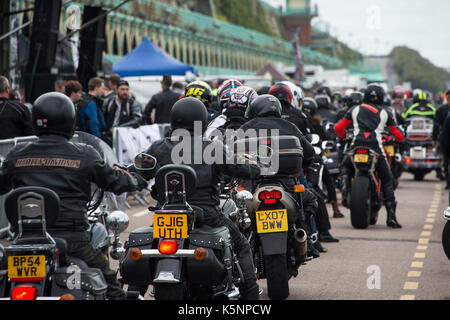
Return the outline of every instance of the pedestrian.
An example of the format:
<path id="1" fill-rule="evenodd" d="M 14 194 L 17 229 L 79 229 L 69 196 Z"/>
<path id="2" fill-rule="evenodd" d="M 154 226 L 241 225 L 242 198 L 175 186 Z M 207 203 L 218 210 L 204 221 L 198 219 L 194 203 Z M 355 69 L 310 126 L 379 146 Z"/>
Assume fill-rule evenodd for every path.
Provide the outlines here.
<path id="1" fill-rule="evenodd" d="M 113 99 L 115 98 L 117 94 L 117 90 L 119 83 L 121 79 L 120 75 L 116 74 L 114 74 L 110 76 L 108 80 L 108 87 L 110 91 L 104 94 L 104 107 Z"/>
<path id="2" fill-rule="evenodd" d="M 0 139 L 9 139 L 22 136 L 33 136 L 34 134 L 31 123 L 31 114 L 29 108 L 16 99 L 10 99 L 11 90 L 9 81 L 5 76 L 0 76 L 0 126 L 3 130 L 0 130 Z"/>
<path id="3" fill-rule="evenodd" d="M 162 91 L 153 96 L 145 108 L 144 115 L 144 123 L 147 124 L 154 124 L 152 123 L 161 124 L 170 123 L 170 112 L 173 105 L 180 99 L 180 94 L 175 92 L 170 89 L 172 84 L 172 77 L 169 75 L 164 75 L 161 83 Z"/>
<path id="4" fill-rule="evenodd" d="M 449 187 L 449 178 L 447 170 L 448 162 L 448 158 L 445 154 L 444 150 L 442 150 L 442 145 L 439 145 L 439 141 L 443 138 L 446 139 L 447 137 L 442 136 L 445 121 L 446 121 L 448 113 L 450 112 L 450 89 L 445 92 L 446 99 L 441 106 L 439 106 L 436 112 L 434 120 L 433 135 L 433 146 L 438 148 L 438 150 L 442 155 L 444 161 L 443 162 L 445 176 L 447 183 L 446 189 L 450 188 Z"/>
<path id="5" fill-rule="evenodd" d="M 54 85 L 55 89 L 56 92 L 65 93 L 65 84 L 64 80 L 60 79 L 58 79 L 55 83 Z"/>
<path id="6" fill-rule="evenodd" d="M 117 96 L 107 104 L 103 110 L 108 134 L 111 135 L 114 127 L 129 127 L 138 128 L 142 122 L 142 107 L 130 93 L 129 89 L 130 87 L 128 82 L 124 80 L 121 80 L 118 85 L 117 92 Z"/>
<path id="7" fill-rule="evenodd" d="M 88 93 L 85 97 L 79 104 L 79 118 L 81 131 L 83 131 L 94 135 L 100 138 L 104 137 L 106 129 L 106 125 L 101 109 L 103 102 L 102 97 L 105 89 L 104 80 L 95 76 L 94 78 L 90 79 L 88 83 Z"/>

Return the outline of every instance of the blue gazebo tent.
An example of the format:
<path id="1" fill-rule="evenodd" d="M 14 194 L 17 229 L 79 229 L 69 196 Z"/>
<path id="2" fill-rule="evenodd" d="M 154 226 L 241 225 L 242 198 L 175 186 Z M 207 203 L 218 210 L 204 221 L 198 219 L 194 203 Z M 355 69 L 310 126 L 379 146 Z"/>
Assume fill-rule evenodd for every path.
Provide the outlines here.
<path id="1" fill-rule="evenodd" d="M 141 44 L 128 54 L 118 61 L 113 66 L 113 71 L 122 77 L 155 76 L 160 76 L 165 74 L 183 76 L 189 71 L 197 75 L 197 73 L 194 67 L 183 63 L 169 55 L 151 42 L 148 38 L 144 38 Z"/>

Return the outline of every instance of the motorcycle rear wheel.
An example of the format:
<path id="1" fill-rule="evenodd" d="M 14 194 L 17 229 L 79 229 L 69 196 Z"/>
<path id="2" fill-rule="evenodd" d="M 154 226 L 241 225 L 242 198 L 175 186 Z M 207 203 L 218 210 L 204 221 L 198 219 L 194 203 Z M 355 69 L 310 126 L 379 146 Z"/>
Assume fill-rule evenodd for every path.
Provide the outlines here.
<path id="1" fill-rule="evenodd" d="M 370 181 L 368 177 L 363 176 L 356 177 L 352 183 L 351 192 L 350 213 L 352 226 L 357 229 L 366 229 L 369 225 L 371 206 Z"/>
<path id="2" fill-rule="evenodd" d="M 282 300 L 286 299 L 289 295 L 289 283 L 288 285 L 289 278 L 287 264 L 286 254 L 278 254 L 274 255 L 264 255 L 265 266 L 265 270 L 267 281 L 267 285 L 268 295 L 270 299 L 275 300 Z"/>

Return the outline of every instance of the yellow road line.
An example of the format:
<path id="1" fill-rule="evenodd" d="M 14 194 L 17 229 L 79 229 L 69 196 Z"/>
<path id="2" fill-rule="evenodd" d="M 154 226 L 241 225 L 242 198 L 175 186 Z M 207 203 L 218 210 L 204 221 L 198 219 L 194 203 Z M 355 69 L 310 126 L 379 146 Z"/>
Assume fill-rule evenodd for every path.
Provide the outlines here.
<path id="1" fill-rule="evenodd" d="M 426 254 L 424 251 L 428 250 L 428 245 L 432 234 L 432 230 L 434 226 L 436 214 L 441 201 L 442 193 L 442 184 L 435 184 L 435 189 L 431 203 L 427 215 L 423 229 L 420 234 L 420 238 L 418 240 L 418 244 L 415 249 L 417 250 L 414 254 L 414 259 L 426 259 Z M 403 290 L 417 290 L 419 286 L 419 282 L 407 281 L 404 284 Z M 408 278 L 418 278 L 422 276 L 422 271 L 418 270 L 409 270 L 407 274 Z M 411 264 L 410 268 L 421 269 L 424 265 L 424 261 L 420 261 L 414 260 Z M 409 294 L 405 294 L 400 296 L 400 300 L 415 300 L 417 296 Z"/>

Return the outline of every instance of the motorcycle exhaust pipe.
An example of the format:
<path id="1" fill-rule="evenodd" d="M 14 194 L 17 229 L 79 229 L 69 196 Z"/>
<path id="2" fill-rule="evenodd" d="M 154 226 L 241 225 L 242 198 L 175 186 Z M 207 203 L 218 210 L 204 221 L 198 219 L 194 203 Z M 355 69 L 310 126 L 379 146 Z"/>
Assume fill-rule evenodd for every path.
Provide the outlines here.
<path id="1" fill-rule="evenodd" d="M 402 158 L 401 154 L 397 153 L 396 155 L 395 153 L 395 161 L 400 163 L 401 161 L 402 163 Z"/>
<path id="2" fill-rule="evenodd" d="M 305 231 L 305 230 L 299 228 L 294 231 L 294 238 L 297 243 L 296 250 L 296 256 L 298 260 L 298 261 L 305 262 L 307 258 L 307 235 Z"/>

